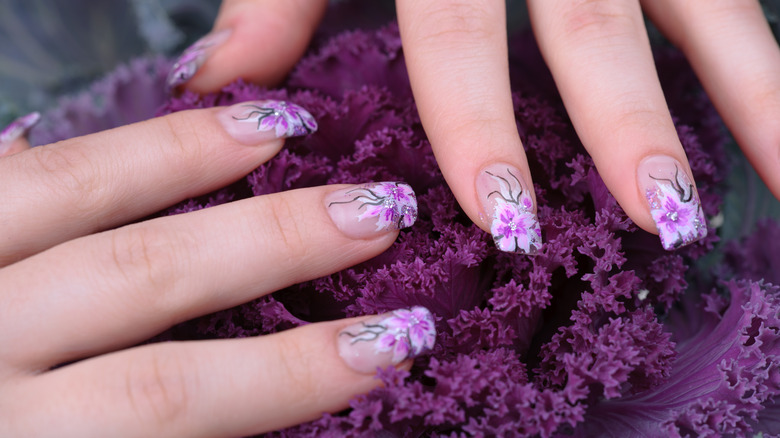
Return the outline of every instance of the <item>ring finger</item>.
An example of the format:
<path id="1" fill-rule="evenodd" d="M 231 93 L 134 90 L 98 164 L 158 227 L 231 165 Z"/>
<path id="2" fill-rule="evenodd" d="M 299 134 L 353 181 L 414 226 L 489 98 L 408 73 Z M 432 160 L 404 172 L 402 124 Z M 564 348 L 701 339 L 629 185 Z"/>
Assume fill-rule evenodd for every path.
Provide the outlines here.
<path id="1" fill-rule="evenodd" d="M 660 234 L 662 246 L 669 250 L 691 243 L 705 236 L 707 229 L 689 166 L 667 106 L 656 72 L 639 2 L 618 0 L 535 0 L 529 2 L 531 19 L 541 50 L 552 73 L 571 119 L 581 141 L 592 157 L 604 182 L 628 215 L 643 229 Z"/>

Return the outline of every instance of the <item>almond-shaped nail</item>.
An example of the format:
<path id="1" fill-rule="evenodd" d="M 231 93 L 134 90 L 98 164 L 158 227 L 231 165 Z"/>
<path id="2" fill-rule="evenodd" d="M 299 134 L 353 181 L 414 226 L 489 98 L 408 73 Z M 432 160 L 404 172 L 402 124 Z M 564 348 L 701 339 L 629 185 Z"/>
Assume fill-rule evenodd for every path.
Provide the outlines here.
<path id="1" fill-rule="evenodd" d="M 645 158 L 638 167 L 638 184 L 649 205 L 651 215 L 656 225 L 663 248 L 667 250 L 672 250 L 687 245 L 705 237 L 707 233 L 707 226 L 695 186 L 679 161 L 669 156 L 658 155 Z"/>
<path id="2" fill-rule="evenodd" d="M 490 223 L 491 234 L 496 245 L 501 251 L 533 255 L 542 247 L 541 231 L 529 186 L 518 169 L 508 164 L 498 163 L 484 168 L 477 177 L 476 185 L 477 195 L 481 201 L 485 217 Z"/>
<path id="3" fill-rule="evenodd" d="M 226 41 L 232 32 L 229 28 L 221 31 L 206 35 L 194 43 L 183 52 L 176 61 L 170 71 L 167 78 L 167 86 L 171 89 L 187 82 L 195 75 L 215 49 Z"/>
<path id="4" fill-rule="evenodd" d="M 377 316 L 345 328 L 338 335 L 337 343 L 339 354 L 348 366 L 359 373 L 375 373 L 377 369 L 399 364 L 404 361 L 418 356 L 433 349 L 436 338 L 436 331 L 433 317 L 429 310 L 419 305 L 410 309 L 400 309 L 383 315 Z"/>
<path id="5" fill-rule="evenodd" d="M 385 232 L 409 227 L 413 225 L 417 217 L 417 201 L 413 189 L 407 184 L 396 182 L 377 182 L 352 187 L 335 191 L 325 197 L 325 205 L 331 218 L 338 228 L 347 236 L 354 239 L 361 239 L 370 238 Z"/>
<path id="6" fill-rule="evenodd" d="M 11 147 L 13 142 L 27 134 L 31 128 L 35 126 L 41 119 L 41 115 L 37 112 L 34 112 L 16 119 L 0 132 L 0 156 L 5 155 Z"/>
<path id="7" fill-rule="evenodd" d="M 313 116 L 306 110 L 300 106 L 290 102 L 271 100 L 244 102 L 228 107 L 218 112 L 217 117 L 227 132 L 239 142 L 252 145 L 274 139 L 307 135 L 316 131 L 318 126 Z"/>

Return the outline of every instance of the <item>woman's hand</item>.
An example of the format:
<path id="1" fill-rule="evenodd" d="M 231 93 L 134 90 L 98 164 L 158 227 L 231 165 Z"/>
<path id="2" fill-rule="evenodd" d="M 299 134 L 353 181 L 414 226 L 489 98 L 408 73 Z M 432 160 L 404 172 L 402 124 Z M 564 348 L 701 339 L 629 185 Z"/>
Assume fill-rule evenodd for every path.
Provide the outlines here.
<path id="1" fill-rule="evenodd" d="M 409 185 L 396 183 L 317 187 L 251 198 L 195 212 L 127 224 L 189 197 L 203 194 L 236 181 L 276 154 L 288 136 L 310 134 L 317 124 L 308 112 L 290 102 L 258 101 L 222 108 L 182 112 L 101 133 L 23 151 L 0 159 L 0 295 L 0 436 L 244 436 L 287 427 L 345 408 L 351 398 L 380 384 L 374 377 L 377 367 L 409 367 L 411 358 L 432 348 L 435 337 L 432 315 L 423 308 L 403 309 L 384 315 L 313 324 L 272 335 L 253 338 L 135 345 L 181 321 L 243 303 L 284 287 L 338 271 L 381 253 L 394 242 L 400 227 L 411 226 L 416 216 L 416 201 Z"/>
<path id="2" fill-rule="evenodd" d="M 780 191 L 780 53 L 757 0 L 682 1 L 669 0 L 559 0 L 528 0 L 531 21 L 538 41 L 577 132 L 611 193 L 639 227 L 659 234 L 664 248 L 673 249 L 701 238 L 708 232 L 689 165 L 678 137 L 657 76 L 641 9 L 687 56 L 714 103 L 751 163 L 779 199 Z M 504 0 L 396 0 L 398 17 L 411 82 L 421 119 L 443 173 L 461 206 L 476 224 L 493 234 L 497 247 L 506 251 L 532 253 L 542 246 L 532 179 L 515 123 L 509 84 Z M 215 26 L 215 33 L 183 59 L 171 75 L 171 86 L 184 85 L 195 91 L 213 91 L 238 77 L 269 84 L 280 78 L 302 53 L 327 3 L 323 0 L 276 2 L 260 0 L 226 0 Z"/>
<path id="3" fill-rule="evenodd" d="M 670 115 L 656 72 L 639 0 L 528 0 L 530 16 L 537 41 L 554 78 L 575 129 L 611 193 L 636 224 L 647 231 L 659 233 L 665 249 L 674 249 L 703 237 L 707 231 L 689 165 Z M 475 222 L 492 231 L 498 245 L 503 249 L 527 252 L 536 233 L 531 207 L 518 191 L 533 192 L 531 177 L 515 124 L 508 77 L 504 0 L 418 2 L 414 0 L 397 0 L 398 16 L 410 77 L 420 114 L 441 169 L 462 207 Z M 686 54 L 716 106 L 751 162 L 777 198 L 780 192 L 780 52 L 757 1 L 732 0 L 710 1 L 647 0 L 641 3 L 647 14 Z M 491 175 L 502 171 L 507 182 Z M 513 197 L 507 195 L 513 184 Z"/>

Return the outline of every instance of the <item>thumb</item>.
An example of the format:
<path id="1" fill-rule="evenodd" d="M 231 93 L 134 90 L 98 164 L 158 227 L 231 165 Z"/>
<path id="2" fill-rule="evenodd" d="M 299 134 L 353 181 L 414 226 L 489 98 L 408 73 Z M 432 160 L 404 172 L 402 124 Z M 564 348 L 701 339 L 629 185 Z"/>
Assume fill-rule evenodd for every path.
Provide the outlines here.
<path id="1" fill-rule="evenodd" d="M 212 31 L 185 50 L 175 63 L 169 74 L 167 83 L 169 88 L 182 86 L 199 93 L 214 92 L 238 78 L 262 84 L 272 84 L 281 80 L 304 53 L 316 27 L 323 16 L 327 4 L 327 0 L 224 0 Z"/>

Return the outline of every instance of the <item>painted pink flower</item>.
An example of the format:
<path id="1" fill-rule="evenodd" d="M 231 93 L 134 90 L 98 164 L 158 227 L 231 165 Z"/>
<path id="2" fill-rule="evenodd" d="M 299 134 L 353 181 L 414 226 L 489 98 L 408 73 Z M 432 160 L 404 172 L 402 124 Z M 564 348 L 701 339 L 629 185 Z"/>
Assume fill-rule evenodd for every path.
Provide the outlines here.
<path id="1" fill-rule="evenodd" d="M 651 214 L 657 226 L 662 245 L 667 249 L 674 249 L 692 242 L 705 236 L 707 231 L 703 216 L 699 206 L 698 198 L 695 194 L 687 193 L 687 203 L 682 199 L 679 189 L 670 184 L 659 184 L 658 188 L 649 191 L 647 195 L 651 208 Z"/>
<path id="2" fill-rule="evenodd" d="M 535 253 L 540 245 L 541 237 L 541 231 L 537 220 L 534 214 L 527 210 L 522 210 L 515 204 L 506 202 L 499 200 L 496 204 L 494 212 L 494 219 L 491 225 L 491 234 L 493 235 L 496 246 L 501 250 L 507 252 L 511 252 L 522 251 L 529 254 Z"/>
<path id="3" fill-rule="evenodd" d="M 363 200 L 363 213 L 357 217 L 361 220 L 368 218 L 377 218 L 377 230 L 408 228 L 415 223 L 417 216 L 417 203 L 415 193 L 409 185 L 395 182 L 381 182 L 355 191 L 363 191 L 363 195 L 356 199 Z"/>
<path id="4" fill-rule="evenodd" d="M 386 326 L 387 330 L 377 341 L 377 351 L 384 352 L 393 351 L 393 362 L 397 363 L 410 357 L 414 357 L 433 348 L 436 336 L 435 325 L 431 314 L 425 307 L 417 306 L 411 309 L 401 309 L 393 312 L 379 324 Z"/>
<path id="5" fill-rule="evenodd" d="M 316 131 L 318 126 L 313 116 L 303 108 L 295 104 L 283 101 L 265 101 L 261 102 L 244 105 L 249 109 L 248 115 L 243 118 L 237 118 L 237 120 L 252 120 L 257 122 L 257 131 L 274 131 L 277 138 L 300 136 L 312 133 Z"/>

